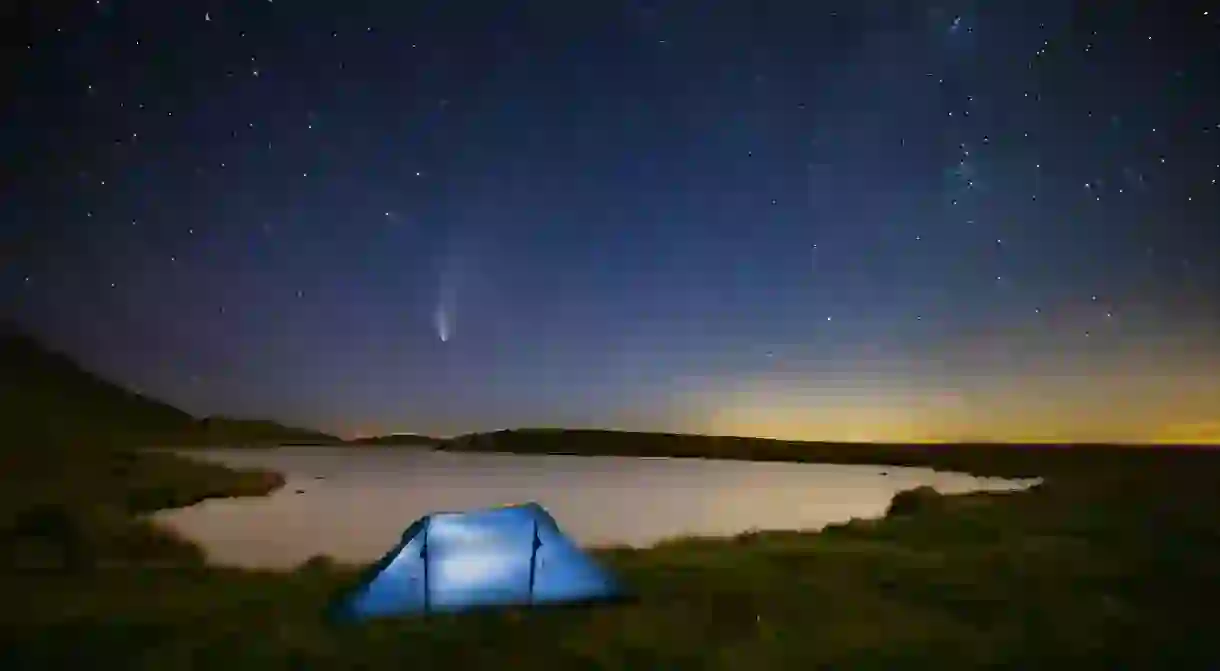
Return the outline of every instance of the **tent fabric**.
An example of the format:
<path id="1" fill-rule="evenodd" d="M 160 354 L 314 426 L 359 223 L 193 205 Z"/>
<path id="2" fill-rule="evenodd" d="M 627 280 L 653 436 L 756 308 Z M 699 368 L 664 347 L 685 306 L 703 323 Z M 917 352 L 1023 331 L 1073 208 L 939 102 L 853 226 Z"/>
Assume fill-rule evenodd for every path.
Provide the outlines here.
<path id="1" fill-rule="evenodd" d="M 622 595 L 616 580 L 565 536 L 551 515 L 541 505 L 533 503 L 489 509 L 431 514 L 413 523 L 403 534 L 400 542 L 366 572 L 356 586 L 332 604 L 332 618 L 348 620 L 439 611 L 457 611 L 482 607 L 585 602 L 616 599 Z"/>

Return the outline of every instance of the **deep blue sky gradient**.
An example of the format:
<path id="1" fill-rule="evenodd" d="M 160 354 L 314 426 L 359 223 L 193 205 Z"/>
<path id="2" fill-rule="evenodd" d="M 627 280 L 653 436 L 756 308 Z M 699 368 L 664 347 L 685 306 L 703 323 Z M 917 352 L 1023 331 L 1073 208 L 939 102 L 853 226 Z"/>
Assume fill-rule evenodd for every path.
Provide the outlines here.
<path id="1" fill-rule="evenodd" d="M 612 2 L 103 2 L 17 4 L 9 99 L 0 134 L 6 159 L 0 211 L 2 306 L 33 331 L 113 378 L 195 412 L 264 416 L 341 432 L 455 432 L 525 425 L 573 425 L 825 438 L 1146 439 L 1220 437 L 1220 375 L 1220 191 L 1220 12 L 1204 3 Z"/>

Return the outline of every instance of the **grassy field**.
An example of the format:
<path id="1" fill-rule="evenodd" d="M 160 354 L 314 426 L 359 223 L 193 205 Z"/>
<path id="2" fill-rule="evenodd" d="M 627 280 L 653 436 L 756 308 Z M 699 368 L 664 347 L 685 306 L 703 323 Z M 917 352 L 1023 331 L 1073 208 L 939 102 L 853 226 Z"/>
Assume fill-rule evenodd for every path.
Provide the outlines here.
<path id="1" fill-rule="evenodd" d="M 1220 591 L 1220 469 L 1213 455 L 1166 451 L 1124 459 L 1096 460 L 1091 469 L 1048 467 L 1045 484 L 1029 492 L 942 497 L 926 491 L 899 495 L 885 520 L 853 522 L 818 533 L 756 533 L 729 539 L 684 539 L 645 550 L 611 550 L 597 553 L 638 594 L 636 603 L 598 608 L 500 612 L 389 621 L 336 629 L 319 619 L 326 600 L 351 580 L 357 569 L 316 560 L 289 574 L 206 567 L 197 548 L 131 516 L 216 495 L 264 493 L 280 484 L 272 473 L 236 473 L 166 455 L 95 454 L 86 460 L 27 456 L 4 464 L 0 588 L 8 607 L 0 611 L 0 669 L 91 668 L 96 665 L 128 669 L 326 669 L 422 668 L 453 669 L 813 669 L 976 668 L 1009 669 L 1215 669 L 1220 661 L 1213 630 Z"/>

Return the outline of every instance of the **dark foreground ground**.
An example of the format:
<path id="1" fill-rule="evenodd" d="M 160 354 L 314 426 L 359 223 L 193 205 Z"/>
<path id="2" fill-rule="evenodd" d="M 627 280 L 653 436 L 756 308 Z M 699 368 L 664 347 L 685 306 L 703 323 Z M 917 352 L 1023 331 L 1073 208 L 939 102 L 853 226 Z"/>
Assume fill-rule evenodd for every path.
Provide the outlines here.
<path id="1" fill-rule="evenodd" d="M 137 456 L 110 451 L 68 457 L 42 452 L 5 462 L 0 472 L 0 669 L 377 669 L 1220 669 L 1215 610 L 1220 600 L 1220 454 L 1177 451 L 1114 454 L 1104 451 L 1078 456 L 1021 457 L 1021 470 L 1042 470 L 1046 484 L 1024 493 L 942 497 L 924 492 L 898 495 L 886 520 L 854 522 L 819 533 L 764 533 L 719 540 L 680 540 L 646 550 L 617 550 L 598 553 L 638 595 L 638 603 L 599 608 L 504 612 L 399 620 L 346 628 L 331 628 L 319 619 L 325 600 L 352 579 L 356 569 L 314 560 L 291 574 L 207 568 L 199 549 L 132 517 L 155 508 L 186 504 L 203 497 L 264 493 L 281 484 L 273 473 L 239 473 L 162 454 Z M 902 461 L 887 452 L 875 461 Z"/>

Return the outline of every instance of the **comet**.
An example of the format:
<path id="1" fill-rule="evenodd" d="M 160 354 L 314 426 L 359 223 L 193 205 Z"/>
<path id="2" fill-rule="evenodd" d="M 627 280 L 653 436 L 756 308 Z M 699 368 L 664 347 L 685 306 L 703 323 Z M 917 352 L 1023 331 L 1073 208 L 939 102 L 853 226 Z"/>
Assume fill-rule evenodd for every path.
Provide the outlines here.
<path id="1" fill-rule="evenodd" d="M 442 343 L 446 343 L 455 335 L 456 327 L 456 314 L 457 280 L 456 263 L 451 257 L 440 275 L 437 301 L 433 314 L 433 324 L 437 337 Z"/>
<path id="2" fill-rule="evenodd" d="M 484 238 L 478 231 L 465 229 L 449 231 L 435 269 L 437 279 L 436 298 L 431 316 L 434 333 L 441 343 L 451 342 L 456 336 L 459 298 L 469 306 L 474 297 L 471 285 Z M 468 306 L 465 313 L 473 314 Z"/>
<path id="3" fill-rule="evenodd" d="M 437 336 L 442 343 L 448 342 L 451 332 L 451 315 L 449 307 L 441 301 L 434 312 L 434 324 Z"/>

